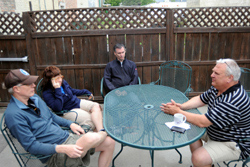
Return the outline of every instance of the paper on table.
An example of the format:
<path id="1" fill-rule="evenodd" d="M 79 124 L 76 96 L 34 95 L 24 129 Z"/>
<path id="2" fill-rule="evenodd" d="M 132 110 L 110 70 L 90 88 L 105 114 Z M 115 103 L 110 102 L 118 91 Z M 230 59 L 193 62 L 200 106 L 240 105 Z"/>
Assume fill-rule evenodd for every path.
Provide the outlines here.
<path id="1" fill-rule="evenodd" d="M 173 122 L 167 122 L 165 123 L 171 130 L 172 126 L 176 126 L 178 127 L 185 128 L 186 130 L 189 129 L 190 129 L 190 125 L 186 123 L 176 124 Z"/>

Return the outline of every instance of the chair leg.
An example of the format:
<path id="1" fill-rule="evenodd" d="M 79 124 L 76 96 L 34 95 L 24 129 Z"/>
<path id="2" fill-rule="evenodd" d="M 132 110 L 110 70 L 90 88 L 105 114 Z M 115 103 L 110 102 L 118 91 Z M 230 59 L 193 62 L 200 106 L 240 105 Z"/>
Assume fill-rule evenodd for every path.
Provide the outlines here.
<path id="1" fill-rule="evenodd" d="M 242 167 L 248 167 L 247 163 L 250 162 L 250 158 L 248 158 L 243 162 Z"/>

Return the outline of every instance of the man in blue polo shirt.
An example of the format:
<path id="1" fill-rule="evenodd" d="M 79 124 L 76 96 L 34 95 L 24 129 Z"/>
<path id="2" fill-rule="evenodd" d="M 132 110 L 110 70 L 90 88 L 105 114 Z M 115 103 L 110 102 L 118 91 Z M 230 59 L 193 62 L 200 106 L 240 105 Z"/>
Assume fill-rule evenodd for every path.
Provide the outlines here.
<path id="1" fill-rule="evenodd" d="M 234 60 L 230 59 L 221 59 L 216 62 L 216 66 L 212 70 L 211 79 L 212 77 L 212 86 L 205 92 L 199 96 L 194 97 L 188 101 L 182 104 L 175 103 L 173 99 L 171 103 L 163 104 L 162 103 L 161 110 L 168 114 L 180 113 L 186 116 L 188 122 L 189 122 L 200 127 L 207 127 L 207 133 L 199 140 L 190 145 L 190 149 L 192 153 L 192 162 L 195 167 L 206 167 L 218 162 L 226 161 L 239 158 L 240 157 L 245 158 L 250 155 L 250 142 L 246 141 L 238 145 L 235 143 L 244 138 L 250 137 L 250 101 L 248 95 L 239 81 L 241 73 L 240 68 Z M 183 110 L 204 106 L 206 103 L 208 106 L 207 114 L 201 115 L 190 113 Z M 204 146 L 202 141 L 207 142 Z"/>
<path id="2" fill-rule="evenodd" d="M 33 76 L 24 70 L 21 69 L 11 70 L 7 75 L 5 79 L 5 86 L 12 95 L 10 102 L 5 112 L 5 122 L 11 133 L 20 142 L 24 149 L 32 154 L 49 155 L 53 155 L 48 159 L 42 159 L 41 161 L 51 167 L 57 166 L 60 167 L 65 165 L 75 167 L 88 165 L 90 161 L 83 158 L 90 154 L 88 154 L 88 150 L 95 147 L 95 151 L 100 151 L 99 162 L 99 167 L 108 167 L 112 159 L 115 143 L 107 134 L 103 128 L 98 132 L 89 132 L 85 134 L 84 130 L 78 125 L 69 120 L 64 119 L 52 113 L 44 102 L 39 96 L 35 94 L 35 82 L 39 76 Z M 70 133 L 66 130 L 62 130 L 60 126 L 69 127 L 74 133 Z"/>

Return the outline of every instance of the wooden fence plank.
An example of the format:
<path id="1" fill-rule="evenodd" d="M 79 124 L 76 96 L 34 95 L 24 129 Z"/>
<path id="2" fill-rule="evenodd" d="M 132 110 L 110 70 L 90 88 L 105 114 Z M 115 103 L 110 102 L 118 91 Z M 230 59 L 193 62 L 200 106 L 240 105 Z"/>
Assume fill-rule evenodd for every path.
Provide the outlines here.
<path id="1" fill-rule="evenodd" d="M 233 59 L 239 59 L 241 54 L 241 47 L 243 38 L 243 34 L 241 33 L 234 33 L 232 34 L 233 36 L 233 45 L 231 57 Z"/>
<path id="2" fill-rule="evenodd" d="M 67 57 L 69 55 L 65 56 L 67 55 L 64 55 L 64 50 L 65 46 L 63 40 L 63 38 L 55 38 L 54 40 L 55 54 L 56 60 L 56 64 L 66 64 Z"/>
<path id="3" fill-rule="evenodd" d="M 205 33 L 201 34 L 201 56 L 200 61 L 204 61 L 209 60 L 209 33 L 207 33 L 203 34 Z"/>
<path id="4" fill-rule="evenodd" d="M 170 55 L 171 54 L 167 53 L 166 49 L 167 51 L 166 46 L 166 34 L 164 33 L 160 33 L 160 59 L 158 60 L 162 60 L 166 61 L 170 59 Z M 173 53 L 174 56 L 174 49 L 171 48 L 171 49 Z M 174 45 L 173 43 L 175 42 L 172 42 L 173 47 Z M 172 34 L 173 36 L 175 35 L 173 34 Z M 174 36 L 173 39 L 174 41 Z"/>
<path id="5" fill-rule="evenodd" d="M 62 37 L 64 47 L 63 48 L 64 52 L 63 50 L 64 64 L 74 64 L 74 56 L 72 42 L 72 40 L 73 42 L 72 37 Z"/>
<path id="6" fill-rule="evenodd" d="M 151 36 L 147 34 L 148 35 L 144 35 L 143 38 L 143 56 L 142 60 L 145 61 L 151 61 L 151 49 L 150 40 Z M 152 82 L 151 75 L 152 75 L 151 72 L 151 67 L 143 67 L 142 70 L 142 78 L 143 78 L 142 82 L 145 84 Z"/>
<path id="7" fill-rule="evenodd" d="M 176 37 L 177 41 L 175 43 L 175 55 L 172 60 L 178 60 L 183 61 L 184 59 L 184 55 L 185 47 L 184 42 L 185 38 L 185 34 L 177 34 L 177 39 Z"/>
<path id="8" fill-rule="evenodd" d="M 84 80 L 83 85 L 84 83 L 84 88 L 90 90 L 88 91 L 94 92 L 93 81 L 92 76 L 91 78 L 92 74 L 92 69 L 85 69 L 83 70 L 84 74 L 83 73 L 84 76 Z"/>
<path id="9" fill-rule="evenodd" d="M 217 43 L 218 41 L 217 46 L 218 44 L 217 51 L 217 56 L 216 54 L 217 59 L 220 58 L 224 58 L 226 57 L 225 52 L 226 42 L 225 38 L 226 40 L 226 34 L 224 33 L 219 33 L 218 35 L 218 39 Z"/>
<path id="10" fill-rule="evenodd" d="M 210 42 L 209 40 L 210 44 L 209 42 L 210 49 L 209 60 L 216 60 L 218 56 L 218 50 L 219 46 L 218 48 L 219 42 L 219 38 L 217 33 L 211 33 L 210 36 Z"/>
<path id="11" fill-rule="evenodd" d="M 98 50 L 97 48 L 98 52 L 98 56 L 97 59 L 99 60 L 99 64 L 101 64 L 109 62 L 107 47 L 107 40 L 106 35 L 104 36 L 98 36 L 99 39 L 98 42 L 99 40 L 98 45 Z"/>
<path id="12" fill-rule="evenodd" d="M 160 50 L 159 43 L 159 34 L 152 34 L 151 37 L 151 51 L 152 49 L 151 57 L 151 61 L 158 61 L 160 60 L 159 55 L 160 55 L 159 48 Z M 159 77 L 158 78 L 159 72 L 159 66 L 152 66 L 151 71 L 152 74 L 151 79 L 152 81 L 156 81 Z"/>
<path id="13" fill-rule="evenodd" d="M 242 37 L 242 41 L 241 50 L 240 59 L 249 59 L 250 51 L 249 53 L 250 47 L 250 33 L 244 33 Z"/>
<path id="14" fill-rule="evenodd" d="M 75 85 L 76 83 L 75 87 L 71 87 L 73 88 L 78 89 L 84 89 L 85 76 L 84 75 L 84 70 L 78 69 L 73 70 L 75 71 L 75 77 L 73 76 L 71 76 L 71 80 L 74 79 L 75 81 Z"/>
<path id="15" fill-rule="evenodd" d="M 98 69 L 92 69 L 92 83 L 89 83 L 93 85 L 93 86 L 90 91 L 92 92 L 94 96 L 101 96 L 100 89 L 99 90 L 100 86 L 101 79 L 100 75 L 101 77 L 101 71 Z"/>
<path id="16" fill-rule="evenodd" d="M 74 63 L 77 64 L 83 64 L 84 62 L 83 57 L 82 42 L 82 38 L 80 37 L 73 37 L 73 41 L 74 57 Z"/>

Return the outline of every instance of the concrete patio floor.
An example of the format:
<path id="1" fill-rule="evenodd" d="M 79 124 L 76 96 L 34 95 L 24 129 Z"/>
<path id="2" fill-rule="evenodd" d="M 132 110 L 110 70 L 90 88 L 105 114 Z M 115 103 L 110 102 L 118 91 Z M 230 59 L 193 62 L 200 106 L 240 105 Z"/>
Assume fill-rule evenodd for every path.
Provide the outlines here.
<path id="1" fill-rule="evenodd" d="M 178 149 L 182 154 L 183 158 L 182 160 L 182 164 L 178 163 L 179 159 L 179 155 L 178 154 L 175 150 L 171 150 L 155 151 L 154 156 L 154 166 L 157 167 L 189 167 L 192 165 L 191 162 L 191 153 L 189 149 L 189 146 L 186 146 Z M 115 166 L 118 167 L 149 167 L 151 166 L 151 162 L 150 155 L 148 150 L 144 150 L 128 147 L 124 147 L 123 151 L 116 160 L 115 162 Z M 7 145 L 6 141 L 3 138 L 2 134 L 0 134 L 0 160 L 1 164 L 0 166 L 5 167 L 17 167 L 19 166 L 11 151 Z M 89 167 L 97 167 L 98 165 L 98 159 L 99 153 L 95 153 L 91 158 L 91 162 Z M 120 148 L 120 144 L 116 143 L 114 154 L 114 156 L 119 152 Z M 206 112 L 207 107 L 202 107 L 198 109 L 203 113 Z M 0 108 L 0 118 L 1 118 L 5 109 L 6 108 Z M 226 166 L 222 163 L 218 164 L 222 167 Z M 241 166 L 241 163 L 237 163 L 238 165 L 236 166 Z M 217 163 L 214 167 L 218 167 Z"/>

